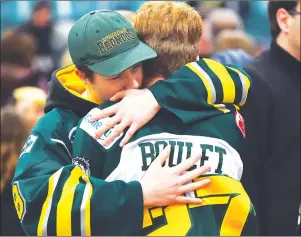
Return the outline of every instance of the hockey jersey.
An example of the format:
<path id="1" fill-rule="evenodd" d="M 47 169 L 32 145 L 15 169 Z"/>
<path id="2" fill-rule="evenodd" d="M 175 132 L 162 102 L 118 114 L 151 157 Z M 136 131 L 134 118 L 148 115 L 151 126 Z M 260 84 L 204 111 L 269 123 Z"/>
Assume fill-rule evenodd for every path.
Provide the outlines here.
<path id="1" fill-rule="evenodd" d="M 18 217 L 26 234 L 33 236 L 66 236 L 81 235 L 85 236 L 96 235 L 132 235 L 138 231 L 142 225 L 143 211 L 143 196 L 140 182 L 135 181 L 128 183 L 121 181 L 106 182 L 101 179 L 86 174 L 81 167 L 85 167 L 85 163 L 81 166 L 81 161 L 72 159 L 72 144 L 75 130 L 79 120 L 97 105 L 81 97 L 85 89 L 84 85 L 75 73 L 75 65 L 68 67 L 55 72 L 49 84 L 49 95 L 44 115 L 38 122 L 32 131 L 24 146 L 17 165 L 13 181 L 13 197 Z M 126 217 L 131 211 L 131 218 Z"/>
<path id="2" fill-rule="evenodd" d="M 124 148 L 119 148 L 119 142 L 122 137 L 123 133 L 107 146 L 103 146 L 103 141 L 113 130 L 108 130 L 103 136 L 96 140 L 91 136 L 100 128 L 107 118 L 96 121 L 90 121 L 91 116 L 98 110 L 110 105 L 106 104 L 93 109 L 80 121 L 76 130 L 73 143 L 73 158 L 82 169 L 89 175 L 111 181 L 116 180 L 131 181 L 140 180 L 147 169 L 162 149 L 169 144 L 171 148 L 170 156 L 164 165 L 173 167 L 194 154 L 202 154 L 202 159 L 191 168 L 194 169 L 203 165 L 211 166 L 211 171 L 194 181 L 210 177 L 212 183 L 207 187 L 184 195 L 201 198 L 204 202 L 200 205 L 179 205 L 163 207 L 154 207 L 144 210 L 143 224 L 140 231 L 136 234 L 161 236 L 170 235 L 184 236 L 197 235 L 219 235 L 223 236 L 256 235 L 257 231 L 255 210 L 249 197 L 245 191 L 240 181 L 243 170 L 243 164 L 241 158 L 244 152 L 244 135 L 243 119 L 237 110 L 245 102 L 251 82 L 247 75 L 241 70 L 237 68 L 223 65 L 211 60 L 219 74 L 214 73 L 207 65 L 205 59 L 200 61 L 188 64 L 171 76 L 180 80 L 194 80 L 199 77 L 201 83 L 191 90 L 200 90 L 202 104 L 199 108 L 198 118 L 191 118 L 193 122 L 185 124 L 176 116 L 167 109 L 161 110 L 152 121 L 139 130 Z M 189 96 L 190 91 L 184 89 L 179 93 L 185 93 Z M 192 103 L 191 107 L 200 106 Z M 128 213 L 130 219 L 131 213 Z"/>

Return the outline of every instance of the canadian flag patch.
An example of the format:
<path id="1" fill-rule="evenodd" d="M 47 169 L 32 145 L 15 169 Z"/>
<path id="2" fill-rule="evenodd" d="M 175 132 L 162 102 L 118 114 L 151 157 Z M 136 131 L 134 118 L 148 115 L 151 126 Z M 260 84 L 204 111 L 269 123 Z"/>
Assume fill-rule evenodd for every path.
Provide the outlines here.
<path id="1" fill-rule="evenodd" d="M 235 119 L 237 126 L 240 130 L 244 138 L 246 138 L 245 129 L 245 125 L 244 120 L 241 114 L 237 111 L 235 113 Z"/>

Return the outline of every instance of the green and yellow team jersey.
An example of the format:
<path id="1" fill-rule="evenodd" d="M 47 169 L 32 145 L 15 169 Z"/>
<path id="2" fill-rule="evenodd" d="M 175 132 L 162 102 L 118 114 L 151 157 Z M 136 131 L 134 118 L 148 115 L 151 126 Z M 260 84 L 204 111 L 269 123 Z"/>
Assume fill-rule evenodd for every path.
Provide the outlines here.
<path id="1" fill-rule="evenodd" d="M 121 235 L 133 235 L 141 228 L 143 215 L 143 196 L 140 183 L 136 181 L 128 183 L 121 181 L 106 182 L 102 179 L 93 176 L 82 170 L 88 170 L 89 164 L 72 158 L 72 145 L 77 125 L 80 119 L 97 105 L 85 100 L 79 96 L 85 88 L 80 79 L 76 77 L 74 65 L 54 73 L 49 87 L 50 95 L 47 100 L 46 113 L 38 122 L 32 131 L 24 146 L 17 165 L 13 181 L 13 197 L 18 217 L 22 226 L 27 235 L 36 236 L 58 236 Z M 132 213 L 131 218 L 127 218 L 130 211 Z"/>
<path id="2" fill-rule="evenodd" d="M 84 171 L 92 176 L 101 178 L 110 181 L 122 180 L 127 182 L 140 180 L 152 162 L 163 148 L 169 144 L 171 148 L 170 156 L 164 165 L 172 167 L 180 163 L 194 154 L 202 154 L 202 158 L 191 169 L 206 165 L 211 166 L 211 171 L 196 180 L 200 180 L 209 177 L 213 182 L 207 187 L 184 195 L 203 199 L 203 205 L 181 205 L 161 207 L 154 207 L 144 210 L 143 224 L 140 231 L 136 234 L 143 235 L 154 235 L 158 236 L 171 235 L 193 236 L 200 235 L 219 235 L 224 236 L 257 235 L 256 215 L 251 200 L 240 182 L 243 171 L 242 157 L 245 150 L 245 145 L 243 121 L 237 109 L 245 102 L 250 84 L 249 78 L 242 70 L 225 66 L 214 61 L 215 70 L 219 72 L 218 76 L 208 67 L 204 67 L 207 61 L 202 60 L 187 65 L 171 76 L 182 80 L 189 80 L 199 78 L 202 83 L 197 84 L 194 90 L 199 90 L 203 96 L 200 99 L 203 103 L 198 114 L 198 118 L 192 118 L 193 122 L 185 124 L 168 109 L 161 110 L 152 121 L 139 130 L 125 147 L 120 148 L 119 143 L 124 133 L 117 138 L 108 146 L 103 146 L 103 141 L 113 130 L 107 131 L 102 137 L 96 140 L 91 136 L 106 122 L 107 118 L 94 122 L 89 119 L 96 111 L 110 104 L 97 107 L 90 111 L 79 123 L 75 133 L 73 145 L 73 158 Z M 189 91 L 182 89 L 181 93 L 186 93 L 189 98 Z M 131 218 L 130 211 L 127 218 Z M 197 105 L 191 104 L 192 107 Z"/>

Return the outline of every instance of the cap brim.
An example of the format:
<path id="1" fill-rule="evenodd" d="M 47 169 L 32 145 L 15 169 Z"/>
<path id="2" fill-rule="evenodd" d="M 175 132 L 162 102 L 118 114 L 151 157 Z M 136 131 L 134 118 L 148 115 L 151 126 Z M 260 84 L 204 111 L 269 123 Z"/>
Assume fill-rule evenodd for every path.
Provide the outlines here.
<path id="1" fill-rule="evenodd" d="M 113 76 L 119 74 L 124 71 L 138 63 L 149 59 L 156 58 L 157 54 L 153 49 L 144 43 L 140 41 L 139 42 L 135 47 L 134 47 L 115 56 L 106 60 L 95 63 L 87 66 L 88 68 L 97 73 L 104 76 Z"/>

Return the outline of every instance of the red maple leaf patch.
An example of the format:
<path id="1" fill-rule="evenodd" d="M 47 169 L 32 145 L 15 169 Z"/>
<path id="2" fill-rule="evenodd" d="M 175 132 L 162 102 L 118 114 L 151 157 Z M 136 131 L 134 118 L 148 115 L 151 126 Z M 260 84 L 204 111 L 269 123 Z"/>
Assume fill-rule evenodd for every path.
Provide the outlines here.
<path id="1" fill-rule="evenodd" d="M 237 111 L 235 113 L 235 119 L 237 127 L 239 128 L 244 138 L 246 138 L 245 127 L 245 123 L 243 118 L 241 114 Z"/>

